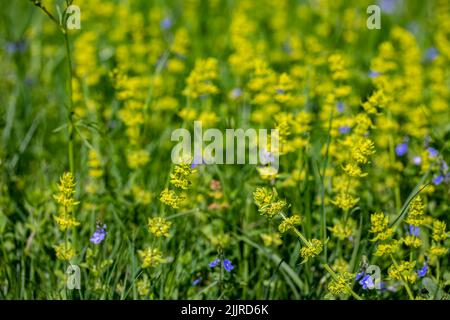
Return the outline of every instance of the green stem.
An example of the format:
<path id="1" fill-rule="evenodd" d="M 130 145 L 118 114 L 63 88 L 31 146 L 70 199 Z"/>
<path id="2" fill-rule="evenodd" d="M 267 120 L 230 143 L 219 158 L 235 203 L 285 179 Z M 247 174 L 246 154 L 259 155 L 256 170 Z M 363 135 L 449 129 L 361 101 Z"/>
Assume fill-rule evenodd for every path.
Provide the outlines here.
<path id="1" fill-rule="evenodd" d="M 411 289 L 408 284 L 407 279 L 404 278 L 403 275 L 400 275 L 402 279 L 402 281 L 408 294 L 408 295 L 411 300 L 415 300 Z M 398 264 L 393 255 L 390 255 L 391 258 L 395 267 L 398 269 Z"/>
<path id="2" fill-rule="evenodd" d="M 310 249 L 312 246 L 311 244 L 307 239 L 297 228 L 293 227 L 291 229 L 293 230 L 303 243 L 309 247 Z M 283 212 L 279 212 L 280 216 L 285 220 L 287 220 L 287 218 L 284 214 Z"/>

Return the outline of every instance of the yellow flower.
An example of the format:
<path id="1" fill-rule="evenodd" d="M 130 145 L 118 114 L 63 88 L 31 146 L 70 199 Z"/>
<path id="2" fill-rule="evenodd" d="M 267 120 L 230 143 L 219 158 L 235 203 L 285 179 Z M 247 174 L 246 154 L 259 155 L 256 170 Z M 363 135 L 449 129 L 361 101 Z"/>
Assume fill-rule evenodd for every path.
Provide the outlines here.
<path id="1" fill-rule="evenodd" d="M 347 163 L 343 168 L 344 171 L 348 176 L 353 177 L 362 177 L 367 176 L 367 173 L 364 173 L 358 165 L 351 163 Z"/>
<path id="2" fill-rule="evenodd" d="M 432 246 L 429 250 L 430 255 L 437 256 L 441 256 L 446 254 L 448 250 L 449 249 L 442 246 L 434 245 L 432 245 Z"/>
<path id="3" fill-rule="evenodd" d="M 348 210 L 354 207 L 359 200 L 359 198 L 356 198 L 347 193 L 339 193 L 336 197 L 334 201 L 330 201 L 338 207 L 344 210 Z"/>
<path id="4" fill-rule="evenodd" d="M 310 242 L 311 246 L 305 246 L 300 249 L 300 254 L 303 259 L 304 257 L 304 262 L 308 261 L 308 259 L 314 257 L 318 255 L 322 252 L 323 246 L 322 242 L 320 240 L 316 239 L 312 239 Z"/>
<path id="5" fill-rule="evenodd" d="M 446 231 L 446 223 L 438 220 L 434 220 L 433 223 L 433 233 L 432 237 L 434 241 L 445 241 L 448 236 L 447 232 Z"/>
<path id="6" fill-rule="evenodd" d="M 375 237 L 371 240 L 373 241 L 377 241 L 379 240 L 384 241 L 388 239 L 392 236 L 394 230 L 393 229 L 388 227 L 389 222 L 387 217 L 382 212 L 378 212 L 371 215 L 371 229 L 368 231 L 375 234 Z"/>
<path id="7" fill-rule="evenodd" d="M 139 149 L 141 150 L 132 150 L 128 152 L 127 157 L 127 161 L 128 165 L 131 169 L 135 169 L 141 167 L 145 165 L 149 162 L 150 158 L 149 152 L 143 149 Z"/>
<path id="8" fill-rule="evenodd" d="M 418 226 L 422 225 L 424 222 L 424 210 L 425 206 L 424 205 L 421 197 L 417 195 L 411 202 L 409 206 L 409 210 L 407 218 L 406 217 L 405 222 L 411 225 Z"/>
<path id="9" fill-rule="evenodd" d="M 418 278 L 418 276 L 414 269 L 416 262 L 414 261 L 403 261 L 397 266 L 393 265 L 389 268 L 388 273 L 390 278 L 397 280 L 406 281 L 412 283 L 416 282 Z"/>
<path id="10" fill-rule="evenodd" d="M 196 61 L 194 69 L 188 77 L 186 81 L 187 85 L 183 92 L 183 94 L 191 98 L 196 99 L 202 95 L 211 94 L 215 94 L 219 92 L 219 89 L 211 82 L 218 77 L 217 68 L 217 60 L 213 58 L 209 58 L 205 60 L 200 60 Z"/>
<path id="11" fill-rule="evenodd" d="M 402 239 L 405 245 L 409 247 L 417 248 L 421 246 L 422 242 L 423 241 L 419 238 L 411 235 L 408 235 Z"/>
<path id="12" fill-rule="evenodd" d="M 162 254 L 160 250 L 156 248 L 147 248 L 143 250 L 139 250 L 138 253 L 142 260 L 142 268 L 155 267 L 159 266 L 161 263 L 165 263 L 166 261 L 167 260 L 162 257 Z"/>
<path id="13" fill-rule="evenodd" d="M 264 233 L 260 235 L 263 241 L 265 246 L 278 246 L 282 244 L 282 241 L 280 237 L 279 233 L 266 234 Z"/>
<path id="14" fill-rule="evenodd" d="M 54 218 L 59 227 L 59 229 L 62 231 L 66 231 L 64 230 L 69 229 L 77 226 L 81 224 L 74 219 L 70 214 L 61 213 L 59 216 L 54 216 Z"/>
<path id="15" fill-rule="evenodd" d="M 184 200 L 184 196 L 177 194 L 174 190 L 170 190 L 166 188 L 161 192 L 160 197 L 160 201 L 169 206 L 175 209 L 177 209 L 181 202 Z"/>
<path id="16" fill-rule="evenodd" d="M 394 253 L 398 250 L 399 246 L 399 242 L 397 240 L 393 240 L 387 243 L 379 244 L 375 253 L 373 254 L 376 256 L 381 256 L 390 255 Z"/>
<path id="17" fill-rule="evenodd" d="M 355 221 L 352 219 L 348 219 L 348 221 L 346 222 L 342 222 L 340 221 L 334 224 L 330 231 L 334 234 L 333 235 L 337 237 L 338 239 L 343 240 L 347 239 L 352 236 L 354 228 L 355 228 Z"/>
<path id="18" fill-rule="evenodd" d="M 75 255 L 75 250 L 71 244 L 72 243 L 63 243 L 55 247 L 56 255 L 57 259 L 65 261 L 68 261 L 72 259 Z"/>
<path id="19" fill-rule="evenodd" d="M 196 170 L 191 168 L 191 165 L 188 163 L 184 163 L 175 166 L 172 174 L 170 174 L 170 183 L 176 187 L 185 190 L 187 190 L 191 183 L 190 178 L 192 174 L 196 172 Z"/>
<path id="20" fill-rule="evenodd" d="M 166 220 L 165 218 L 161 217 L 156 217 L 154 218 L 149 218 L 148 222 L 148 226 L 149 232 L 157 237 L 168 237 L 169 235 L 169 230 L 172 223 Z"/>
<path id="21" fill-rule="evenodd" d="M 352 149 L 352 158 L 359 163 L 363 163 L 364 164 L 368 162 L 368 157 L 373 154 L 375 153 L 374 148 L 374 143 L 369 138 L 365 137 L 360 137 L 355 143 L 354 147 Z"/>
<path id="22" fill-rule="evenodd" d="M 282 221 L 278 228 L 278 230 L 281 232 L 279 233 L 284 233 L 293 228 L 297 225 L 300 225 L 301 221 L 301 217 L 298 215 L 294 215 Z"/>
<path id="23" fill-rule="evenodd" d="M 60 184 L 58 185 L 59 193 L 56 195 L 54 197 L 57 203 L 64 207 L 65 212 L 70 212 L 74 206 L 80 203 L 74 200 L 74 195 L 75 191 L 74 188 L 76 184 L 73 175 L 69 172 L 65 172 L 60 179 Z"/>
<path id="24" fill-rule="evenodd" d="M 347 271 L 337 275 L 337 279 L 333 279 L 328 285 L 327 287 L 331 294 L 337 296 L 345 294 L 347 294 L 347 288 L 350 284 L 351 282 L 354 278 L 354 274 L 351 273 Z"/>

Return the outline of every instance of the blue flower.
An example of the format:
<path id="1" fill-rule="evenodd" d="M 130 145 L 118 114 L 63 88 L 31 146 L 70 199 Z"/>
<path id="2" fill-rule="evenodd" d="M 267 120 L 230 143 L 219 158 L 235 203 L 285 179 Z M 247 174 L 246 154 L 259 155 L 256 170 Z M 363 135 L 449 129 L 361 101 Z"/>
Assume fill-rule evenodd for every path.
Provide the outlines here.
<path id="1" fill-rule="evenodd" d="M 345 134 L 349 133 L 351 129 L 350 126 L 342 126 L 338 128 L 338 129 L 340 133 L 341 134 Z"/>
<path id="2" fill-rule="evenodd" d="M 234 269 L 234 266 L 232 265 L 230 260 L 226 259 L 223 262 L 224 269 L 229 272 L 231 272 L 232 269 Z"/>
<path id="3" fill-rule="evenodd" d="M 341 101 L 340 100 L 337 104 L 337 109 L 339 113 L 343 112 L 344 110 L 344 103 Z"/>
<path id="4" fill-rule="evenodd" d="M 90 239 L 90 242 L 94 244 L 100 244 L 105 238 L 107 234 L 106 230 L 106 226 L 105 223 L 102 227 L 99 225 L 97 225 L 97 229 L 96 230 Z"/>
<path id="5" fill-rule="evenodd" d="M 434 148 L 433 147 L 429 147 L 428 150 L 429 155 L 432 159 L 433 158 L 438 156 L 438 151 Z"/>
<path id="6" fill-rule="evenodd" d="M 219 263 L 221 261 L 218 259 L 217 259 L 213 260 L 213 261 L 209 263 L 209 266 L 212 268 L 216 267 Z"/>
<path id="7" fill-rule="evenodd" d="M 425 53 L 426 60 L 431 61 L 435 60 L 438 57 L 439 53 L 437 49 L 433 47 L 431 47 L 426 50 L 426 55 Z"/>
<path id="8" fill-rule="evenodd" d="M 408 144 L 406 143 L 400 143 L 402 144 L 398 144 L 395 148 L 395 153 L 400 157 L 406 154 L 408 150 Z"/>
<path id="9" fill-rule="evenodd" d="M 360 279 L 360 278 L 364 276 L 364 272 L 360 272 L 356 274 L 355 279 L 356 281 Z"/>
<path id="10" fill-rule="evenodd" d="M 379 72 L 372 70 L 370 70 L 369 73 L 369 77 L 371 78 L 375 78 L 379 76 L 380 74 Z"/>
<path id="11" fill-rule="evenodd" d="M 192 286 L 195 286 L 199 284 L 202 279 L 201 277 L 196 279 L 192 282 Z"/>
<path id="12" fill-rule="evenodd" d="M 161 29 L 166 30 L 170 29 L 173 23 L 172 24 L 172 19 L 169 17 L 165 17 L 162 21 L 161 19 L 160 25 Z"/>
<path id="13" fill-rule="evenodd" d="M 231 93 L 231 97 L 234 99 L 236 99 L 242 96 L 242 89 L 238 88 L 233 88 L 235 89 L 232 89 Z"/>
<path id="14" fill-rule="evenodd" d="M 276 88 L 276 93 L 280 94 L 284 94 L 285 92 L 285 90 L 278 88 L 277 90 Z"/>
<path id="15" fill-rule="evenodd" d="M 224 259 L 222 264 L 223 264 L 224 269 L 229 272 L 231 272 L 232 269 L 234 269 L 234 266 L 232 265 L 230 260 L 226 259 Z M 219 265 L 221 261 L 220 259 L 216 259 L 209 263 L 209 265 L 212 269 L 213 268 Z"/>
<path id="16" fill-rule="evenodd" d="M 381 0 L 379 3 L 380 6 L 382 11 L 385 13 L 391 14 L 396 10 L 397 4 L 397 0 Z"/>
<path id="17" fill-rule="evenodd" d="M 262 164 L 270 164 L 275 162 L 275 158 L 273 154 L 265 149 L 262 149 L 260 152 L 260 160 Z"/>
<path id="18" fill-rule="evenodd" d="M 366 274 L 359 282 L 360 285 L 362 285 L 362 287 L 364 290 L 369 289 L 371 289 L 375 287 L 375 285 L 371 276 Z"/>
<path id="19" fill-rule="evenodd" d="M 435 185 L 438 185 L 442 183 L 444 179 L 445 178 L 441 175 L 437 176 L 432 179 L 432 183 Z"/>
<path id="20" fill-rule="evenodd" d="M 417 273 L 420 278 L 423 277 L 427 274 L 428 268 L 427 264 L 428 263 L 424 262 L 423 267 L 417 271 Z"/>
<path id="21" fill-rule="evenodd" d="M 422 161 L 420 156 L 415 156 L 413 159 L 413 163 L 417 166 L 421 164 Z"/>
<path id="22" fill-rule="evenodd" d="M 420 235 L 420 228 L 416 226 L 410 225 L 409 226 L 409 231 L 410 235 L 417 237 Z"/>

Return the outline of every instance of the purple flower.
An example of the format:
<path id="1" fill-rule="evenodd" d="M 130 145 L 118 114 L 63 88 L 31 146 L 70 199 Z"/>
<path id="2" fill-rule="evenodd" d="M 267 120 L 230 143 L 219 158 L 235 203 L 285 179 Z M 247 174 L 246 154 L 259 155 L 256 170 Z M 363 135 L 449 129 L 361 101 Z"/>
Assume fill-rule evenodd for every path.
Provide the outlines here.
<path id="1" fill-rule="evenodd" d="M 438 57 L 439 53 L 437 49 L 433 47 L 427 48 L 425 56 L 426 60 L 431 61 L 435 60 Z"/>
<path id="2" fill-rule="evenodd" d="M 362 287 L 364 290 L 369 289 L 371 289 L 375 287 L 375 285 L 371 276 L 366 274 L 359 282 L 360 285 L 362 285 Z"/>
<path id="3" fill-rule="evenodd" d="M 413 162 L 416 166 L 420 165 L 422 161 L 420 156 L 414 156 L 413 161 Z"/>
<path id="4" fill-rule="evenodd" d="M 106 225 L 105 223 L 102 227 L 99 225 L 97 225 L 97 229 L 96 230 L 90 239 L 90 242 L 94 244 L 100 244 L 105 238 L 107 234 L 106 229 Z"/>
<path id="5" fill-rule="evenodd" d="M 423 277 L 427 274 L 428 268 L 427 264 L 428 263 L 424 262 L 423 267 L 417 271 L 417 273 L 420 278 Z"/>
<path id="6" fill-rule="evenodd" d="M 438 152 L 435 148 L 431 147 L 428 148 L 429 157 L 432 158 L 437 157 L 439 153 Z"/>
<path id="7" fill-rule="evenodd" d="M 344 110 L 344 103 L 341 101 L 340 100 L 337 104 L 337 109 L 339 113 L 343 112 Z"/>
<path id="8" fill-rule="evenodd" d="M 349 133 L 351 129 L 350 126 L 342 126 L 338 128 L 338 129 L 340 133 L 341 134 L 345 134 Z"/>
<path id="9" fill-rule="evenodd" d="M 409 226 L 409 231 L 410 235 L 417 237 L 420 235 L 420 228 L 416 226 L 410 225 Z"/>
<path id="10" fill-rule="evenodd" d="M 408 149 L 408 144 L 406 143 L 400 143 L 402 144 L 398 144 L 395 148 L 395 152 L 399 157 L 403 156 L 407 153 Z"/>
<path id="11" fill-rule="evenodd" d="M 435 185 L 438 185 L 442 183 L 444 179 L 445 178 L 441 175 L 439 175 L 437 176 L 432 179 L 432 183 Z"/>
<path id="12" fill-rule="evenodd" d="M 234 266 L 232 265 L 230 260 L 226 259 L 223 262 L 224 269 L 229 272 L 231 272 L 232 269 L 234 269 Z"/>
<path id="13" fill-rule="evenodd" d="M 216 267 L 220 262 L 220 260 L 218 259 L 217 259 L 213 260 L 213 261 L 209 263 L 209 266 L 212 268 Z"/>

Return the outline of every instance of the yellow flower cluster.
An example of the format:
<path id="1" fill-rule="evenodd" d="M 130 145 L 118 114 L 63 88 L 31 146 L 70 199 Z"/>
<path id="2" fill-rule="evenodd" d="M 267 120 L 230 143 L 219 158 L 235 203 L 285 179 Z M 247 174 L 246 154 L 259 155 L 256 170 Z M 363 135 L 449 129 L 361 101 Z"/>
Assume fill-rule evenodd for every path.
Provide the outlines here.
<path id="1" fill-rule="evenodd" d="M 335 296 L 339 296 L 341 295 L 348 294 L 348 289 L 347 289 L 354 277 L 354 274 L 351 273 L 347 271 L 337 275 L 335 280 L 334 278 L 330 283 L 329 283 L 327 287 L 330 293 Z"/>
<path id="2" fill-rule="evenodd" d="M 164 218 L 162 217 L 157 217 L 153 218 L 149 218 L 148 223 L 148 229 L 150 233 L 157 237 L 168 237 L 169 235 L 169 230 L 172 223 Z"/>
<path id="3" fill-rule="evenodd" d="M 389 268 L 388 273 L 389 277 L 393 279 L 407 282 L 412 283 L 416 282 L 418 278 L 418 276 L 414 269 L 416 262 L 414 261 L 403 261 L 397 265 L 393 265 Z"/>
<path id="4" fill-rule="evenodd" d="M 55 220 L 59 227 L 62 232 L 68 229 L 80 225 L 72 215 L 74 207 L 80 203 L 76 201 L 74 197 L 76 183 L 72 173 L 66 171 L 60 179 L 60 182 L 58 186 L 59 191 L 57 195 L 54 196 L 56 202 L 60 205 L 59 210 L 59 215 L 54 217 Z"/>
<path id="5" fill-rule="evenodd" d="M 187 162 L 176 165 L 173 171 L 170 175 L 170 183 L 175 189 L 169 189 L 167 188 L 162 191 L 160 195 L 160 201 L 169 206 L 173 208 L 178 208 L 185 198 L 184 191 L 188 190 L 188 189 L 192 182 L 192 175 L 197 171 L 188 163 Z"/>
<path id="6" fill-rule="evenodd" d="M 420 196 L 416 196 L 411 202 L 409 206 L 409 210 L 408 215 L 405 220 L 405 222 L 411 225 L 415 226 L 419 226 L 423 225 L 425 220 L 424 221 L 425 216 L 424 211 L 425 206 L 424 205 L 421 197 Z"/>
<path id="7" fill-rule="evenodd" d="M 143 250 L 139 250 L 138 253 L 143 262 L 142 263 L 142 268 L 156 267 L 163 263 L 167 261 L 166 259 L 162 257 L 162 254 L 160 250 L 156 248 L 152 248 L 150 247 Z"/>
<path id="8" fill-rule="evenodd" d="M 213 58 L 209 58 L 205 60 L 200 60 L 196 61 L 195 66 L 186 81 L 187 85 L 183 92 L 183 94 L 192 99 L 196 99 L 203 95 L 217 94 L 219 91 L 218 87 L 212 81 L 218 78 L 218 73 L 217 60 Z"/>

